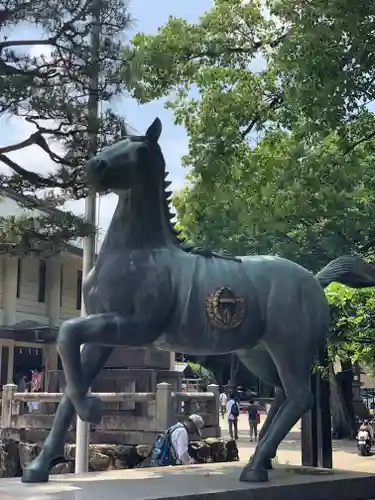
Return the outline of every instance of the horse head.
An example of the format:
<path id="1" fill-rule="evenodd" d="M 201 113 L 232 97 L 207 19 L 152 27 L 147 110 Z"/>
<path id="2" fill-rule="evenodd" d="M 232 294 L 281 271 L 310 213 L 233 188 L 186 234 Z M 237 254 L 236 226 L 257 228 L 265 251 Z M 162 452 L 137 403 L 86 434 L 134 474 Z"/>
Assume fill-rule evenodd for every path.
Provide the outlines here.
<path id="1" fill-rule="evenodd" d="M 160 119 L 156 118 L 149 128 L 144 136 L 136 136 L 128 135 L 108 148 L 106 148 L 88 161 L 86 167 L 86 176 L 88 184 L 98 192 L 103 192 L 108 191 L 119 192 L 131 189 L 142 184 L 151 182 L 163 177 L 165 164 L 162 152 L 158 143 L 162 130 L 162 125 Z"/>

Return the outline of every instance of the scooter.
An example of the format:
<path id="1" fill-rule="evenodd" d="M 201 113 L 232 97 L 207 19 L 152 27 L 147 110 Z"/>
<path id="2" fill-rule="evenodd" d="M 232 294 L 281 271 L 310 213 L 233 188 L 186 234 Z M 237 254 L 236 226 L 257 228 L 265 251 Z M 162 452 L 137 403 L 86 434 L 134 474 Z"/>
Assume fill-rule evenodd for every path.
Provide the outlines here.
<path id="1" fill-rule="evenodd" d="M 357 444 L 358 454 L 361 456 L 370 456 L 372 447 L 375 443 L 374 428 L 373 426 L 374 422 L 364 420 L 360 426 L 357 435 Z"/>

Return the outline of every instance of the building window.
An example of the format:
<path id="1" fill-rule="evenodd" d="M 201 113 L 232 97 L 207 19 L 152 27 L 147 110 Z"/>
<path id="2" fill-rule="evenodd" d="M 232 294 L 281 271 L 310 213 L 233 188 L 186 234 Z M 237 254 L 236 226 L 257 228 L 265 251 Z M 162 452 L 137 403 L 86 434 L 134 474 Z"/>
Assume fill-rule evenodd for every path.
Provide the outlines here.
<path id="1" fill-rule="evenodd" d="M 17 282 L 16 297 L 20 299 L 21 283 L 22 263 L 22 262 L 21 258 L 18 258 L 17 267 Z"/>
<path id="2" fill-rule="evenodd" d="M 46 298 L 46 261 L 44 260 L 40 260 L 39 263 L 39 267 L 38 298 L 38 302 L 42 303 L 45 302 Z"/>
<path id="3" fill-rule="evenodd" d="M 60 270 L 60 307 L 62 306 L 63 294 L 63 274 L 64 276 L 63 270 L 64 268 L 62 263 Z"/>
<path id="4" fill-rule="evenodd" d="M 76 308 L 77 310 L 81 310 L 82 302 L 82 272 L 81 270 L 77 270 L 76 285 Z"/>

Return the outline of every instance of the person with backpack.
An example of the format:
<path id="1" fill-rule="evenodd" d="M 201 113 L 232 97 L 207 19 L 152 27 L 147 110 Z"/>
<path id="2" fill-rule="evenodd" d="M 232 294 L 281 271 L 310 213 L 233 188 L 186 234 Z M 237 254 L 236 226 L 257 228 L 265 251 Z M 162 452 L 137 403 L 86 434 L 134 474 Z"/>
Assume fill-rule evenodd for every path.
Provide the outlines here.
<path id="1" fill-rule="evenodd" d="M 240 412 L 239 405 L 234 395 L 231 395 L 227 403 L 228 424 L 229 428 L 229 432 L 231 439 L 238 440 L 238 419 Z"/>
<path id="2" fill-rule="evenodd" d="M 187 465 L 197 463 L 189 454 L 189 442 L 192 437 L 196 435 L 200 436 L 202 428 L 204 427 L 204 420 L 200 415 L 192 414 L 185 420 L 180 422 L 166 430 L 164 434 L 158 437 L 151 452 L 151 458 L 150 467 L 156 467 L 174 465 Z"/>

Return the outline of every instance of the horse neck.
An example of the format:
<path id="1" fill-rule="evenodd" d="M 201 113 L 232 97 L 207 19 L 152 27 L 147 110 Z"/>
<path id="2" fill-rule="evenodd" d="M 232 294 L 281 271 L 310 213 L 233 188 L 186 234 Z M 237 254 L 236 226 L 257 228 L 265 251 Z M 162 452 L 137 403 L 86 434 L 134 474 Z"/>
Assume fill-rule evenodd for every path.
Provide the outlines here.
<path id="1" fill-rule="evenodd" d="M 119 200 L 109 227 L 103 242 L 100 252 L 107 251 L 120 251 L 124 249 L 137 249 L 141 250 L 175 245 L 178 241 L 174 235 L 167 216 L 165 208 L 165 201 L 162 181 L 159 186 L 154 184 L 146 186 L 138 186 L 126 192 L 119 194 Z"/>

